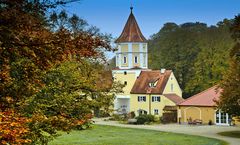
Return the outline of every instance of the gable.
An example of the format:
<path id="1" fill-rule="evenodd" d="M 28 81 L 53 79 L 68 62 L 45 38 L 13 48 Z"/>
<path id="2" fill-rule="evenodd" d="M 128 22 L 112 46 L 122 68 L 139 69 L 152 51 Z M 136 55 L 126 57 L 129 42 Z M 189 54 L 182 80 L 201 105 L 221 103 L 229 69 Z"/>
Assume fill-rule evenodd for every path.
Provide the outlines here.
<path id="1" fill-rule="evenodd" d="M 172 71 L 171 75 L 170 75 L 166 85 L 164 89 L 163 94 L 175 94 L 181 97 L 182 97 L 182 91 L 175 76 L 174 75 Z"/>

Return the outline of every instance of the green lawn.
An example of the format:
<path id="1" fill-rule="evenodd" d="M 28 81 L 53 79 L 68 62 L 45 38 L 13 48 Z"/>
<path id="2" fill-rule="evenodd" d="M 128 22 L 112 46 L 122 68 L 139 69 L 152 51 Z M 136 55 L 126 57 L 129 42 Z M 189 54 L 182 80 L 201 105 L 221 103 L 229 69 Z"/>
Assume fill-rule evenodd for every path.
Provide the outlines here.
<path id="1" fill-rule="evenodd" d="M 95 125 L 92 129 L 81 131 L 73 131 L 69 134 L 64 134 L 53 141 L 49 143 L 51 144 L 49 145 L 76 145 L 80 144 L 87 145 L 225 145 L 226 143 L 222 141 L 215 139 L 207 138 L 203 137 L 186 135 L 182 134 L 178 134 L 163 132 L 148 130 L 140 129 L 120 128 L 122 127 L 105 126 Z"/>
<path id="2" fill-rule="evenodd" d="M 238 138 L 240 138 L 240 131 L 229 131 L 225 132 L 222 132 L 218 133 L 219 135 L 231 137 Z"/>

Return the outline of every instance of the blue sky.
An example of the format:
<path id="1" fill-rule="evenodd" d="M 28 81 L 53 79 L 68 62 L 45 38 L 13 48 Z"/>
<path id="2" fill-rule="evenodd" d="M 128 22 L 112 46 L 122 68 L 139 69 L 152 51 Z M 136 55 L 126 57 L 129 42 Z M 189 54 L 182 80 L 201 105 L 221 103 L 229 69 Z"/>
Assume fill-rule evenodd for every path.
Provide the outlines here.
<path id="1" fill-rule="evenodd" d="M 136 18 L 144 36 L 147 38 L 160 30 L 164 23 L 169 22 L 174 22 L 180 24 L 187 22 L 203 22 L 209 25 L 213 25 L 225 18 L 234 18 L 234 16 L 240 13 L 240 0 L 133 0 L 82 0 L 79 2 L 75 2 L 67 5 L 65 8 L 70 15 L 74 13 L 81 17 L 85 19 L 92 25 L 96 26 L 101 29 L 102 32 L 111 33 L 115 37 L 119 36 L 129 15 L 130 11 L 130 7 L 131 1 L 134 7 L 133 11 Z"/>

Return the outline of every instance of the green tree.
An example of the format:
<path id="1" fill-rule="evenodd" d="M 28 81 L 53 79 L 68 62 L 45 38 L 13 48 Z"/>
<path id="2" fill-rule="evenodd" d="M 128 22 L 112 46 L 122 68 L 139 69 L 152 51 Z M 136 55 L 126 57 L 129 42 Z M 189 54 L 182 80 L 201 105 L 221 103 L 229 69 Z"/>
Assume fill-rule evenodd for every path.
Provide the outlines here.
<path id="1" fill-rule="evenodd" d="M 110 113 L 109 107 L 113 105 L 114 94 L 121 91 L 121 85 L 113 84 L 111 72 L 104 70 L 103 64 L 95 63 L 91 63 L 88 61 L 81 61 L 81 63 L 74 61 L 68 61 L 54 67 L 47 72 L 43 77 L 44 87 L 37 93 L 31 97 L 25 100 L 25 101 L 21 106 L 24 113 L 29 116 L 34 116 L 32 121 L 29 126 L 31 131 L 33 143 L 47 143 L 51 139 L 56 136 L 58 130 L 66 131 L 70 131 L 72 129 L 84 129 L 88 127 L 91 121 L 92 113 L 93 110 L 102 109 L 107 113 Z"/>
<path id="2" fill-rule="evenodd" d="M 227 61 L 229 57 L 228 53 L 230 49 L 233 45 L 233 42 L 229 32 L 230 22 L 229 20 L 225 20 L 222 22 L 218 22 L 217 26 L 213 26 L 209 27 L 206 31 L 202 33 L 200 38 L 198 40 L 198 47 L 200 48 L 194 63 L 193 66 L 193 74 L 191 78 L 187 84 L 185 90 L 191 94 L 193 94 L 197 92 L 201 92 L 203 90 L 215 85 L 216 84 L 223 78 L 223 72 L 228 69 L 228 65 Z"/>
<path id="3" fill-rule="evenodd" d="M 186 23 L 179 25 L 172 23 L 166 23 L 160 31 L 152 36 L 149 41 L 149 64 L 150 68 L 155 69 L 165 68 L 173 70 L 176 77 L 180 85 L 183 90 L 183 96 L 186 98 L 203 90 L 219 82 L 222 78 L 222 73 L 226 70 L 228 66 L 227 61 L 229 57 L 227 54 L 232 46 L 233 44 L 229 31 L 229 27 L 232 21 L 226 19 L 220 22 L 215 26 L 207 26 L 206 24 L 197 22 L 195 23 Z"/>
<path id="4" fill-rule="evenodd" d="M 96 27 L 89 26 L 86 21 L 74 15 L 69 17 L 64 11 L 57 13 L 52 12 L 57 6 L 69 2 L 68 0 L 53 1 L 49 0 L 42 1 L 38 0 L 33 1 L 25 0 L 5 0 L 0 3 L 0 75 L 0 114 L 5 114 L 4 118 L 8 118 L 17 124 L 22 123 L 24 128 L 24 132 L 14 133 L 16 139 L 8 138 L 0 138 L 1 144 L 18 144 L 17 140 L 26 139 L 25 141 L 32 144 L 39 143 L 46 144 L 51 138 L 55 136 L 58 130 L 68 131 L 77 126 L 81 128 L 91 119 L 90 110 L 97 106 L 99 108 L 109 106 L 114 94 L 112 90 L 119 90 L 117 89 L 112 89 L 111 77 L 107 76 L 100 77 L 100 74 L 105 74 L 100 64 L 96 65 L 97 61 L 101 63 L 105 61 L 104 51 L 108 51 L 112 50 L 109 36 L 101 33 Z M 14 128 L 9 127 L 5 124 L 6 128 L 1 128 L 0 136 L 9 136 L 9 132 L 14 132 Z M 108 84 L 108 87 L 104 85 L 100 87 L 97 82 L 102 80 Z M 99 94 L 97 99 L 91 99 L 92 94 Z M 98 102 L 95 104 L 91 102 Z"/>
<path id="5" fill-rule="evenodd" d="M 234 22 L 231 28 L 232 36 L 233 38 L 236 42 L 235 46 L 231 49 L 230 54 L 230 59 L 229 64 L 230 66 L 228 70 L 224 75 L 224 78 L 220 85 L 220 87 L 224 90 L 222 91 L 220 99 L 218 103 L 219 106 L 217 106 L 223 110 L 223 111 L 227 112 L 232 115 L 239 116 L 240 116 L 240 111 L 239 113 L 240 107 L 240 42 L 239 44 L 240 36 L 240 15 L 239 15 L 235 17 Z"/>

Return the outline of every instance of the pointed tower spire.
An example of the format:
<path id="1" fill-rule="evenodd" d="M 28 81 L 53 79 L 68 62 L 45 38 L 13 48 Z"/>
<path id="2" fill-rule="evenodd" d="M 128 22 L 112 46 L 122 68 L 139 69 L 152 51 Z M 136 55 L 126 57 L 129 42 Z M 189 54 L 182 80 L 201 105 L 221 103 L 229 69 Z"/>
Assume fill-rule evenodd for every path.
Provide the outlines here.
<path id="1" fill-rule="evenodd" d="M 133 14 L 132 9 L 133 11 L 133 7 L 132 4 L 130 8 L 131 12 L 128 19 L 122 32 L 119 38 L 115 41 L 116 43 L 129 42 L 145 42 L 147 41 L 145 37 L 143 35 L 141 31 Z"/>

